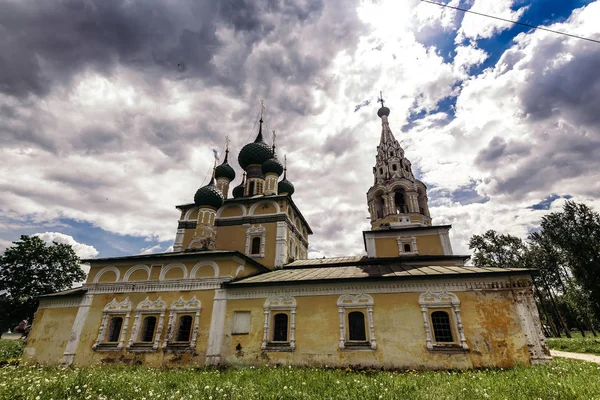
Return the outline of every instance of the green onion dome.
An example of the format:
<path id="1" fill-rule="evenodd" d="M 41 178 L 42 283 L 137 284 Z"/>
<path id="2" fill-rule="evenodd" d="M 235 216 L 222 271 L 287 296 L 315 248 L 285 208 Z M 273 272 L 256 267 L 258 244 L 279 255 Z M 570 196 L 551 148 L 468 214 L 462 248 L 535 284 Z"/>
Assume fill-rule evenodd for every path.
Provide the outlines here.
<path id="1" fill-rule="evenodd" d="M 246 170 L 248 166 L 253 164 L 262 165 L 266 161 L 270 159 L 274 156 L 271 148 L 264 142 L 262 134 L 262 120 L 261 118 L 259 132 L 254 142 L 245 145 L 239 153 L 238 158 L 239 165 L 245 170 Z"/>
<path id="2" fill-rule="evenodd" d="M 213 207 L 217 209 L 223 205 L 224 199 L 223 195 L 220 192 L 215 185 L 213 177 L 209 184 L 198 189 L 194 197 L 194 202 L 196 206 L 208 206 Z"/>
<path id="3" fill-rule="evenodd" d="M 278 176 L 280 176 L 283 172 L 284 168 L 282 164 L 280 163 L 276 157 L 272 157 L 274 158 L 269 159 L 262 164 L 261 170 L 262 174 L 274 173 Z"/>
<path id="4" fill-rule="evenodd" d="M 290 181 L 287 180 L 286 175 L 287 174 L 284 174 L 284 178 L 278 184 L 278 194 L 287 194 L 290 196 L 294 193 L 295 189 L 293 185 Z"/>
<path id="5" fill-rule="evenodd" d="M 223 162 L 223 163 L 216 167 L 215 174 L 215 178 L 227 178 L 230 182 L 234 180 L 235 178 L 235 172 L 233 168 L 228 164 L 228 157 L 229 149 L 228 151 L 227 149 L 225 158 Z"/>
<path id="6" fill-rule="evenodd" d="M 234 198 L 237 198 L 244 197 L 245 183 L 245 172 L 244 175 L 242 182 L 232 190 L 232 194 Z"/>

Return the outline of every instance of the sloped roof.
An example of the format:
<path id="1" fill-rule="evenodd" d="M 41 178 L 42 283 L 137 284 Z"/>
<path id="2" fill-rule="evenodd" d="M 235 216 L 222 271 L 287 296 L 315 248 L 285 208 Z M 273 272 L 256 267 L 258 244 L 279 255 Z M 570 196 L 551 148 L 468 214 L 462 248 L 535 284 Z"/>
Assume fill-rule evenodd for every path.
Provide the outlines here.
<path id="1" fill-rule="evenodd" d="M 410 265 L 363 265 L 330 267 L 318 267 L 283 269 L 253 276 L 229 283 L 233 287 L 238 286 L 260 284 L 305 283 L 318 281 L 368 279 L 380 280 L 385 279 L 395 279 L 426 278 L 456 276 L 462 277 L 485 274 L 513 274 L 532 273 L 532 270 L 525 268 L 485 268 L 466 266 L 411 266 Z"/>

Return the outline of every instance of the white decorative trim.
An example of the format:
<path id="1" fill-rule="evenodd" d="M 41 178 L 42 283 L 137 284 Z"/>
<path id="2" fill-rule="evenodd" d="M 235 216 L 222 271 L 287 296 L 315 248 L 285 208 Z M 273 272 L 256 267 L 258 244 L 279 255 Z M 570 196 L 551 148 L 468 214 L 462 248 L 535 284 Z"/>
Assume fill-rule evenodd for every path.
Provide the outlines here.
<path id="1" fill-rule="evenodd" d="M 244 272 L 245 268 L 243 265 L 239 265 L 237 269 L 236 268 L 235 277 L 238 277 L 240 273 Z"/>
<path id="2" fill-rule="evenodd" d="M 376 257 L 377 256 L 376 249 L 376 241 L 374 236 L 365 236 L 366 248 L 367 253 L 367 257 L 372 258 Z"/>
<path id="3" fill-rule="evenodd" d="M 362 293 L 374 294 L 379 293 L 409 293 L 451 291 L 455 292 L 472 291 L 509 291 L 516 287 L 531 287 L 531 279 L 522 275 L 520 276 L 492 277 L 467 278 L 463 279 L 441 280 L 435 282 L 420 280 L 397 282 L 380 282 L 374 283 L 370 282 L 318 284 L 306 285 L 282 285 L 275 288 L 265 287 L 248 288 L 248 287 L 237 288 L 233 285 L 228 287 L 228 299 L 234 300 L 239 299 L 245 299 L 262 298 L 279 295 L 290 296 L 325 296 Z"/>
<path id="4" fill-rule="evenodd" d="M 417 242 L 416 238 L 415 236 L 405 235 L 401 235 L 396 238 L 398 245 L 399 251 L 399 255 L 418 255 Z M 411 248 L 411 252 L 406 252 L 404 249 L 404 244 L 409 244 Z"/>
<path id="5" fill-rule="evenodd" d="M 247 213 L 246 208 L 244 205 L 236 203 L 231 203 L 233 204 L 227 204 L 223 206 L 217 211 L 216 216 L 217 220 L 218 219 L 239 218 L 247 216 Z M 225 217 L 221 217 L 222 214 L 226 209 L 233 208 L 236 207 L 240 208 L 242 212 L 242 216 Z"/>
<path id="6" fill-rule="evenodd" d="M 142 315 L 147 314 L 159 314 L 159 317 L 156 329 L 154 335 L 154 340 L 152 346 L 152 350 L 157 350 L 159 346 L 159 341 L 163 327 L 166 304 L 160 297 L 154 301 L 150 301 L 148 296 L 146 299 L 138 304 L 130 337 L 127 345 L 127 349 L 131 349 L 135 345 L 142 319 Z"/>
<path id="7" fill-rule="evenodd" d="M 366 310 L 368 327 L 367 331 L 368 335 L 367 340 L 369 341 L 371 349 L 377 349 L 377 345 L 374 332 L 373 313 L 374 301 L 372 297 L 362 292 L 361 294 L 355 295 L 346 294 L 339 297 L 337 303 L 340 322 L 340 340 L 339 345 L 340 349 L 345 349 L 347 340 L 346 338 L 347 326 L 346 309 L 359 309 Z"/>
<path id="8" fill-rule="evenodd" d="M 146 265 L 139 264 L 130 268 L 126 273 L 123 279 L 123 282 L 128 282 L 130 277 L 135 271 L 140 270 L 144 270 L 146 271 L 148 275 L 148 279 L 150 279 L 151 269 L 151 268 Z"/>
<path id="9" fill-rule="evenodd" d="M 191 220 L 190 217 L 193 212 L 198 209 L 197 207 L 193 207 L 189 209 L 188 209 L 185 214 L 184 217 L 184 221 L 189 221 Z M 192 219 L 195 220 L 197 219 Z"/>
<path id="10" fill-rule="evenodd" d="M 207 365 L 216 365 L 220 364 L 221 350 L 224 333 L 224 329 L 227 301 L 226 290 L 221 289 L 215 290 L 215 294 L 213 302 L 213 307 L 211 316 L 211 320 L 205 363 Z"/>
<path id="11" fill-rule="evenodd" d="M 109 317 L 118 314 L 126 315 L 122 324 L 118 343 L 115 349 L 118 350 L 122 349 L 129 321 L 132 306 L 128 297 L 121 302 L 118 302 L 115 298 L 104 306 L 102 319 L 97 338 L 92 347 L 95 350 L 100 344 L 104 342 L 106 329 L 109 321 Z"/>
<path id="12" fill-rule="evenodd" d="M 432 350 L 435 346 L 435 342 L 429 320 L 430 309 L 441 308 L 451 308 L 454 321 L 455 332 L 454 333 L 458 343 L 464 350 L 468 350 L 469 348 L 466 342 L 463 325 L 460 312 L 460 302 L 457 296 L 446 291 L 440 292 L 430 292 L 422 293 L 419 297 L 419 303 L 423 316 L 426 335 L 426 345 L 427 349 Z"/>
<path id="13" fill-rule="evenodd" d="M 183 250 L 183 242 L 185 234 L 185 229 L 181 228 L 183 229 L 177 229 L 176 234 L 176 235 L 173 246 L 173 251 L 175 252 Z"/>
<path id="14" fill-rule="evenodd" d="M 180 263 L 171 263 L 167 265 L 162 267 L 160 273 L 159 280 L 162 281 L 166 280 L 165 278 L 168 271 L 172 269 L 177 268 L 181 269 L 183 272 L 183 278 L 177 278 L 180 279 L 187 279 L 188 277 L 188 273 L 187 268 L 184 264 Z"/>
<path id="15" fill-rule="evenodd" d="M 267 298 L 264 304 L 264 325 L 263 340 L 261 348 L 265 351 L 271 341 L 271 319 L 272 311 L 290 311 L 290 328 L 289 347 L 292 352 L 295 348 L 295 319 L 297 304 L 295 298 L 289 296 L 281 295 L 279 296 L 272 296 Z"/>
<path id="16" fill-rule="evenodd" d="M 83 297 L 72 327 L 70 336 L 65 348 L 61 362 L 62 365 L 68 366 L 72 365 L 74 358 L 80 339 L 93 299 L 93 295 L 86 294 Z"/>
<path id="17" fill-rule="evenodd" d="M 44 298 L 40 299 L 39 309 L 52 308 L 73 308 L 80 307 L 82 301 L 82 297 L 69 297 L 67 298 Z"/>
<path id="18" fill-rule="evenodd" d="M 196 279 L 196 275 L 198 271 L 199 271 L 201 267 L 206 266 L 212 267 L 214 274 L 214 278 L 218 278 L 220 274 L 219 265 L 212 261 L 201 261 L 194 266 L 190 274 L 190 278 L 195 279 Z"/>
<path id="19" fill-rule="evenodd" d="M 284 221 L 278 221 L 276 227 L 276 246 L 275 267 L 282 267 L 286 263 L 287 259 L 287 223 Z"/>
<path id="20" fill-rule="evenodd" d="M 167 330 L 167 333 L 163 342 L 162 348 L 166 349 L 171 341 L 172 342 L 175 335 L 175 330 L 179 314 L 190 313 L 195 313 L 194 318 L 194 322 L 191 339 L 188 346 L 190 350 L 195 350 L 199 326 L 199 321 L 201 309 L 201 302 L 194 296 L 187 302 L 181 297 L 173 303 L 169 309 L 169 318 Z"/>
<path id="21" fill-rule="evenodd" d="M 250 257 L 257 257 L 264 258 L 265 254 L 266 238 L 266 228 L 259 224 L 256 228 L 254 225 L 247 229 L 246 234 L 245 254 Z M 251 254 L 251 241 L 256 237 L 260 237 L 261 241 L 260 254 Z"/>
<path id="22" fill-rule="evenodd" d="M 248 213 L 249 216 L 253 216 L 257 208 L 262 205 L 267 204 L 273 205 L 275 209 L 275 214 L 281 213 L 281 210 L 277 202 L 276 202 L 272 200 L 266 200 L 264 201 L 260 201 L 252 205 Z M 272 215 L 270 214 L 259 214 L 262 215 Z"/>
<path id="23" fill-rule="evenodd" d="M 451 242 L 449 236 L 449 232 L 448 231 L 440 233 L 440 238 L 444 256 L 445 255 L 452 255 L 453 253 Z"/>
<path id="24" fill-rule="evenodd" d="M 222 283 L 231 280 L 233 277 L 221 277 L 219 278 L 183 279 L 175 280 L 153 281 L 127 282 L 90 284 L 84 284 L 83 287 L 91 294 L 110 294 L 119 293 L 142 292 L 158 292 L 181 291 L 210 290 L 219 289 Z"/>
<path id="25" fill-rule="evenodd" d="M 107 266 L 98 271 L 93 280 L 93 283 L 98 283 L 101 276 L 106 272 L 113 271 L 116 275 L 115 283 L 116 282 L 118 282 L 120 277 L 120 270 L 113 266 Z"/>
<path id="26" fill-rule="evenodd" d="M 514 295 L 517 313 L 519 317 L 522 332 L 525 337 L 530 356 L 530 360 L 532 364 L 546 363 L 551 361 L 551 356 L 542 329 L 537 307 L 533 295 L 532 288 L 520 288 L 514 290 Z"/>

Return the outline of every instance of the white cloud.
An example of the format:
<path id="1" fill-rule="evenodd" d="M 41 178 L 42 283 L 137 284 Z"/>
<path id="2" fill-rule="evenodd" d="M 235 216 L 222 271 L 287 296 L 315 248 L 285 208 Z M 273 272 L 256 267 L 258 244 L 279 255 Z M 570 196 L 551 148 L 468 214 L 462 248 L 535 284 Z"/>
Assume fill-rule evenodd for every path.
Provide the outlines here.
<path id="1" fill-rule="evenodd" d="M 98 251 L 93 246 L 78 242 L 71 236 L 57 232 L 46 232 L 42 233 L 37 233 L 33 235 L 38 237 L 45 241 L 46 243 L 51 244 L 54 242 L 71 245 L 74 251 L 75 251 L 76 255 L 82 259 L 94 258 L 98 255 Z"/>

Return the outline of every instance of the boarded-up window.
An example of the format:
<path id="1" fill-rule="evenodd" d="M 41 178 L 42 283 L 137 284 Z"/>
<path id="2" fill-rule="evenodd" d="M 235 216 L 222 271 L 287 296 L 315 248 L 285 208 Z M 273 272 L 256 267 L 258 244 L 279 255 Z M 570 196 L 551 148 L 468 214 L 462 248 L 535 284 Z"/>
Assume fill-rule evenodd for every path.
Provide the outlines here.
<path id="1" fill-rule="evenodd" d="M 280 342 L 287 342 L 288 330 L 288 314 L 278 313 L 274 317 L 273 341 Z"/>
<path id="2" fill-rule="evenodd" d="M 110 321 L 109 328 L 107 333 L 106 342 L 118 342 L 120 334 L 123 321 L 123 317 L 113 317 Z"/>
<path id="3" fill-rule="evenodd" d="M 232 334 L 248 334 L 250 329 L 250 311 L 235 311 L 233 318 L 233 325 Z"/>
<path id="4" fill-rule="evenodd" d="M 449 314 L 444 311 L 436 311 L 431 314 L 431 319 L 436 343 L 437 342 L 453 342 L 453 339 Z"/>
<path id="5" fill-rule="evenodd" d="M 154 338 L 154 333 L 156 325 L 157 318 L 153 316 L 147 316 L 143 321 L 142 330 L 140 334 L 140 342 L 152 342 Z"/>
<path id="6" fill-rule="evenodd" d="M 177 342 L 190 342 L 190 336 L 193 319 L 190 315 L 180 316 L 178 325 L 177 336 Z"/>
<path id="7" fill-rule="evenodd" d="M 348 314 L 349 330 L 349 340 L 354 341 L 366 341 L 366 335 L 364 313 L 357 311 L 353 311 Z"/>

